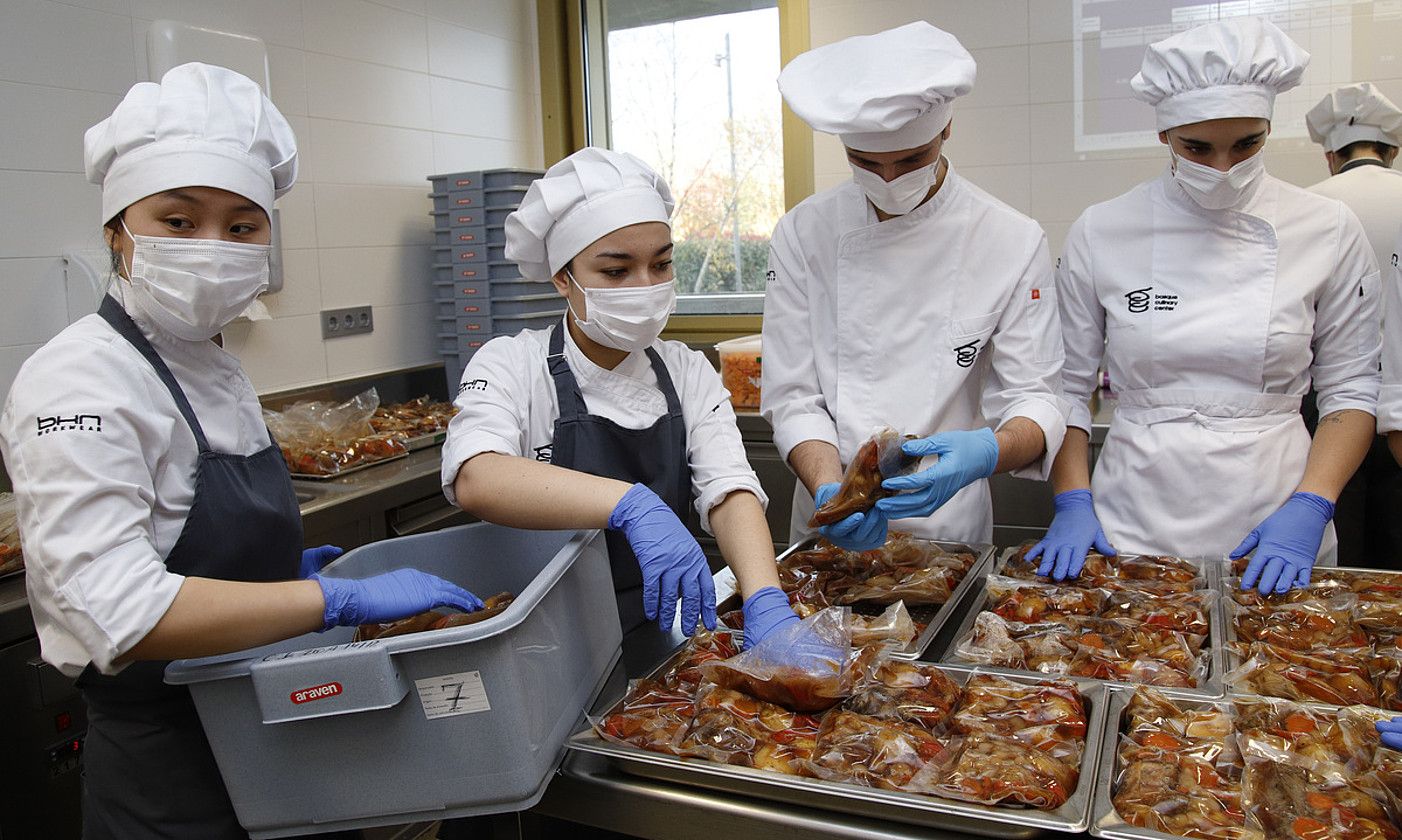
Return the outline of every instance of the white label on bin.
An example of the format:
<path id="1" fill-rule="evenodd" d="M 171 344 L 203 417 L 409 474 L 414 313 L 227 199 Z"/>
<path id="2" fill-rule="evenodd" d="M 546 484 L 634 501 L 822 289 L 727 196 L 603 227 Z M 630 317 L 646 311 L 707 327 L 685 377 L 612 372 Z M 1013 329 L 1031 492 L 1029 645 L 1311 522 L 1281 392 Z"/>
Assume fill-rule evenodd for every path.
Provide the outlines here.
<path id="1" fill-rule="evenodd" d="M 491 709 L 479 670 L 416 680 L 416 688 L 426 716 L 430 719 L 487 711 Z"/>

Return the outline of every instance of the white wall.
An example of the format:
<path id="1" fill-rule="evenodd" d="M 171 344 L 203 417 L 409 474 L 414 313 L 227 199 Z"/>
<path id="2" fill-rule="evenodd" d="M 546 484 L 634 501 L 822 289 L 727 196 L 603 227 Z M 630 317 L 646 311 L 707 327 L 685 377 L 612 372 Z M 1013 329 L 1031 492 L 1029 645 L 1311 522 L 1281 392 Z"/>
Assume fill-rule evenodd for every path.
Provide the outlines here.
<path id="1" fill-rule="evenodd" d="M 282 292 L 264 297 L 275 319 L 232 327 L 226 345 L 240 356 L 257 390 L 265 391 L 435 361 L 429 269 L 432 231 L 426 176 L 440 172 L 504 166 L 540 167 L 542 156 L 534 3 L 523 0 L 72 0 L 0 0 L 0 395 L 7 391 L 22 360 L 67 324 L 61 254 L 65 249 L 100 247 L 99 192 L 82 175 L 83 130 L 108 115 L 132 83 L 147 80 L 145 37 L 151 19 L 164 18 L 255 35 L 268 44 L 272 98 L 293 125 L 299 141 L 301 177 L 281 203 L 286 283 Z M 372 334 L 321 341 L 318 313 L 321 308 L 373 304 L 376 328 Z"/>
<path id="2" fill-rule="evenodd" d="M 978 62 L 978 79 L 973 93 L 956 103 L 952 137 L 946 149 L 953 166 L 983 188 L 1039 221 L 1047 231 L 1053 256 L 1059 255 L 1068 227 L 1088 205 L 1113 197 L 1160 173 L 1168 160 L 1164 146 L 1112 152 L 1078 153 L 1074 150 L 1072 99 L 1073 95 L 1072 2 L 1061 0 L 810 0 L 811 42 L 815 46 L 924 19 L 957 36 Z M 1396 47 L 1376 42 L 1396 27 L 1372 27 L 1373 13 L 1397 15 L 1388 2 L 1336 2 L 1331 14 L 1348 16 L 1349 21 L 1320 28 L 1322 38 L 1330 31 L 1352 31 L 1353 69 L 1358 81 L 1373 81 L 1395 102 L 1402 103 L 1402 62 L 1377 60 L 1376 56 L 1396 55 Z M 1266 149 L 1268 170 L 1276 176 L 1306 187 L 1328 176 L 1321 149 L 1303 139 L 1276 139 Z M 839 142 L 828 134 L 815 136 L 815 187 L 827 188 L 850 176 Z M 1328 75 L 1318 61 L 1307 70 L 1303 84 Z"/>

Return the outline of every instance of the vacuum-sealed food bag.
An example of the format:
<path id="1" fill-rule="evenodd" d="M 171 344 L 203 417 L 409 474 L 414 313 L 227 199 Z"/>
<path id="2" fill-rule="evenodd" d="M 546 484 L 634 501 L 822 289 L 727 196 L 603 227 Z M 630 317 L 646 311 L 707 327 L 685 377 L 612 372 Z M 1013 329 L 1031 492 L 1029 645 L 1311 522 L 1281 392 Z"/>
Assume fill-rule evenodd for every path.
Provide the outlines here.
<path id="1" fill-rule="evenodd" d="M 847 469 L 838 491 L 823 505 L 816 510 L 808 524 L 811 529 L 836 523 L 855 513 L 868 511 L 881 499 L 894 494 L 881 486 L 883 480 L 912 472 L 920 459 L 906 455 L 901 447 L 908 438 L 889 428 L 881 428 L 862 444 Z"/>

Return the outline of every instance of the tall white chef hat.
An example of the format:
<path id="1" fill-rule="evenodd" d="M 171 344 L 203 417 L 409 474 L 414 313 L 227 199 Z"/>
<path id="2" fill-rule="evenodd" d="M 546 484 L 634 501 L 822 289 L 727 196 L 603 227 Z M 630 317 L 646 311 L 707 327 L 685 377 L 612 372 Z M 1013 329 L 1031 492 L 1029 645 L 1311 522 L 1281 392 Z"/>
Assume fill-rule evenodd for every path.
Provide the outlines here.
<path id="1" fill-rule="evenodd" d="M 780 73 L 778 84 L 784 100 L 795 113 L 816 130 L 839 135 L 844 145 L 858 151 L 885 152 L 916 148 L 932 141 L 950 122 L 953 100 L 971 91 L 976 77 L 976 62 L 955 37 L 922 20 L 872 35 L 851 37 L 810 50 L 794 58 Z"/>
<path id="2" fill-rule="evenodd" d="M 170 189 L 193 186 L 215 187 L 242 195 L 271 213 L 274 200 L 293 186 L 297 172 L 296 142 L 291 126 L 253 80 L 224 67 L 189 62 L 169 70 L 158 83 L 145 82 L 134 85 L 109 117 L 86 131 L 84 140 L 86 178 L 102 187 L 102 211 L 104 224 L 139 199 Z"/>
<path id="3" fill-rule="evenodd" d="M 589 146 L 570 155 L 548 169 L 544 176 L 531 184 L 519 206 L 505 221 L 505 257 L 518 263 L 523 277 L 541 282 L 549 279 L 591 243 L 618 229 L 635 224 L 654 221 L 668 224 L 674 202 L 668 185 L 652 168 L 631 154 Z"/>
<path id="4" fill-rule="evenodd" d="M 1155 107 L 1158 131 L 1212 119 L 1239 117 L 1272 118 L 1275 95 L 1297 86 L 1311 56 L 1271 22 L 1257 17 L 1239 17 L 1210 22 L 1148 45 L 1140 71 L 1130 82 L 1135 96 Z"/>
<path id="5" fill-rule="evenodd" d="M 1306 114 L 1306 123 L 1311 139 L 1329 151 L 1337 151 L 1350 144 L 1361 141 L 1371 141 L 1402 147 L 1402 111 L 1369 82 L 1342 87 L 1328 94 Z"/>

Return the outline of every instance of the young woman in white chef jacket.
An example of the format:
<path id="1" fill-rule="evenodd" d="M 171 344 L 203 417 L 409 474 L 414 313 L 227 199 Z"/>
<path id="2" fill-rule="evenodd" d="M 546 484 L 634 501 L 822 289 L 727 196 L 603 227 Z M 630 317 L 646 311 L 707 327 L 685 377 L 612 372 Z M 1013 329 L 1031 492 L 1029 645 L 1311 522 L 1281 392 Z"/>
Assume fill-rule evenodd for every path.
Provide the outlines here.
<path id="1" fill-rule="evenodd" d="M 607 528 L 616 602 L 625 633 L 654 620 L 660 630 L 670 630 L 679 599 L 683 632 L 715 625 L 715 595 L 706 558 L 682 521 L 693 506 L 704 528 L 714 533 L 744 595 L 745 645 L 750 648 L 779 628 L 799 621 L 779 587 L 771 537 L 764 515 L 765 494 L 747 460 L 726 390 L 706 357 L 679 342 L 658 340 L 676 303 L 669 218 L 673 205 L 669 188 L 658 174 L 632 155 L 588 147 L 554 165 L 530 187 L 519 208 L 506 221 L 506 252 L 528 280 L 552 282 L 569 306 L 565 317 L 553 327 L 490 340 L 467 363 L 443 452 L 442 483 L 447 499 L 482 519 L 521 528 Z"/>
<path id="2" fill-rule="evenodd" d="M 322 578 L 315 573 L 329 552 L 303 551 L 300 514 L 280 449 L 269 437 L 256 396 L 237 359 L 222 350 L 218 334 L 267 286 L 271 207 L 296 179 L 296 146 L 290 127 L 254 82 L 225 68 L 188 63 L 170 70 L 159 83 L 136 84 L 109 118 L 87 131 L 84 156 L 89 179 L 102 186 L 102 220 L 119 276 L 98 311 L 63 330 L 23 364 L 0 413 L 0 451 L 13 482 L 26 558 L 28 595 L 44 659 L 76 679 L 87 705 L 83 806 L 85 840 L 248 837 L 239 825 L 187 688 L 163 683 L 166 661 L 236 651 L 335 626 L 396 619 L 446 604 L 468 611 L 482 607 L 476 596 L 446 581 L 409 569 L 361 580 Z"/>
<path id="3" fill-rule="evenodd" d="M 1067 354 L 1064 379 L 1073 410 L 1068 435 L 1053 470 L 1057 514 L 1046 537 L 1033 551 L 1056 578 L 1078 574 L 1088 548 L 1191 556 L 1252 555 L 1241 585 L 1276 592 L 1307 583 L 1317 556 L 1331 557 L 1335 544 L 1331 523 L 1334 501 L 1370 446 L 1379 384 L 1378 268 L 1360 223 L 1345 206 L 1266 175 L 1264 152 L 1275 95 L 1298 84 L 1310 56 L 1275 26 L 1259 18 L 1234 18 L 1200 26 L 1151 45 L 1132 85 L 1137 97 L 1155 106 L 1160 140 L 1169 147 L 1170 164 L 1160 177 L 1086 211 L 1070 230 L 1058 277 Z M 1102 361 L 1120 401 L 1092 481 L 1087 464 L 1090 399 Z M 1322 419 L 1312 441 L 1304 426 L 1298 405 L 1313 382 Z"/>

